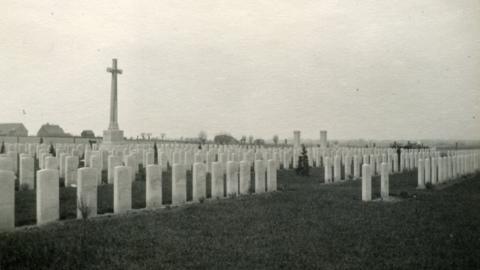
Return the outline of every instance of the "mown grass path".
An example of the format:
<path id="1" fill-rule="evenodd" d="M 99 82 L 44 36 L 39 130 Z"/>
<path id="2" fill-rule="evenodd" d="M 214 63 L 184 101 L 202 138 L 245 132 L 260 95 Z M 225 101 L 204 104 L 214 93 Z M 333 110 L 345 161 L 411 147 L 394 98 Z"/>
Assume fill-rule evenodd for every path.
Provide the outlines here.
<path id="1" fill-rule="evenodd" d="M 416 172 L 391 176 L 391 193 L 405 198 L 395 203 L 378 202 L 362 203 L 360 180 L 330 185 L 320 184 L 321 170 L 314 169 L 311 177 L 298 177 L 291 171 L 278 171 L 279 191 L 262 195 L 250 195 L 154 211 L 141 211 L 126 215 L 104 217 L 83 222 L 71 220 L 36 228 L 18 230 L 14 233 L 0 235 L 0 269 L 169 269 L 338 269 L 480 269 L 480 175 L 471 176 L 445 189 L 416 191 Z M 374 196 L 379 197 L 379 179 L 374 178 Z"/>

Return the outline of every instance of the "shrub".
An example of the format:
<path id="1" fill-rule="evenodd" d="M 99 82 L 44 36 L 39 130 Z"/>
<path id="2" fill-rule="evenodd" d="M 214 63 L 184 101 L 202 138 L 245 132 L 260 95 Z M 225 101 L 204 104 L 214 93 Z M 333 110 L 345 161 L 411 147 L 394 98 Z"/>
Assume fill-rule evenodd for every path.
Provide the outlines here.
<path id="1" fill-rule="evenodd" d="M 50 145 L 49 152 L 54 158 L 56 156 L 56 152 L 54 147 L 52 142 Z"/>
<path id="2" fill-rule="evenodd" d="M 29 185 L 27 183 L 23 183 L 19 186 L 19 190 L 21 191 L 25 191 L 29 190 Z"/>
<path id="3" fill-rule="evenodd" d="M 156 141 L 154 143 L 154 164 L 158 164 L 158 149 Z"/>
<path id="4" fill-rule="evenodd" d="M 80 211 L 82 219 L 83 220 L 87 219 L 91 211 L 87 204 L 83 199 L 80 199 L 78 200 L 77 209 Z"/>
<path id="5" fill-rule="evenodd" d="M 306 176 L 310 175 L 309 174 L 309 165 L 306 147 L 302 143 L 302 152 L 300 156 L 298 158 L 298 166 L 296 170 L 297 175 Z"/>
<path id="6" fill-rule="evenodd" d="M 219 134 L 214 137 L 214 142 L 217 144 L 237 144 L 238 142 L 234 137 L 228 134 Z"/>
<path id="7" fill-rule="evenodd" d="M 408 192 L 404 191 L 401 191 L 399 195 L 401 198 L 408 198 L 409 196 Z"/>
<path id="8" fill-rule="evenodd" d="M 432 190 L 434 186 L 433 185 L 432 183 L 427 183 L 425 184 L 426 188 L 426 189 L 431 190 Z"/>

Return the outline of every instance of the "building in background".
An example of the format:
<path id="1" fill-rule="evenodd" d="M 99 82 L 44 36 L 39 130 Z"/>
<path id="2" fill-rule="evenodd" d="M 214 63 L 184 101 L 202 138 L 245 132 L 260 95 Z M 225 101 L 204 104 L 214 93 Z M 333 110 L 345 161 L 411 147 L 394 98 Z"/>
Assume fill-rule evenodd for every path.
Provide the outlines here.
<path id="1" fill-rule="evenodd" d="M 93 131 L 91 130 L 83 130 L 81 133 L 81 137 L 86 138 L 95 138 L 95 135 Z"/>
<path id="2" fill-rule="evenodd" d="M 23 124 L 24 123 L 0 123 L 0 136 L 28 136 L 28 131 Z"/>
<path id="3" fill-rule="evenodd" d="M 67 133 L 65 133 L 63 129 L 58 125 L 46 123 L 47 124 L 42 125 L 37 134 L 38 137 L 70 137 L 71 135 Z"/>

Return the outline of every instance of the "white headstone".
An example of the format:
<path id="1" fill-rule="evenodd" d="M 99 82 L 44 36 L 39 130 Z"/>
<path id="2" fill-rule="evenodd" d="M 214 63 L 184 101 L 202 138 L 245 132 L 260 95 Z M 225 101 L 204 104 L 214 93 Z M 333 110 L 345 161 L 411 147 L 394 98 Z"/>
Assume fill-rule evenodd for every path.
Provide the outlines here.
<path id="1" fill-rule="evenodd" d="M 102 183 L 102 166 L 103 166 L 101 161 L 99 155 L 92 155 L 90 158 L 90 166 L 88 167 L 95 169 L 96 173 L 97 185 L 103 184 Z"/>
<path id="2" fill-rule="evenodd" d="M 212 162 L 211 169 L 211 197 L 214 198 L 223 198 L 224 196 L 224 176 L 222 166 L 223 165 L 219 162 Z"/>
<path id="3" fill-rule="evenodd" d="M 151 164 L 146 166 L 146 208 L 159 208 L 162 204 L 162 169 L 160 165 L 155 165 Z"/>
<path id="4" fill-rule="evenodd" d="M 10 157 L 6 156 L 0 156 L 0 170 L 5 170 L 14 172 L 13 163 L 13 162 Z"/>
<path id="5" fill-rule="evenodd" d="M 15 151 L 9 151 L 7 154 L 8 157 L 10 157 L 13 163 L 13 166 L 14 174 L 16 174 L 18 170 L 18 153 Z"/>
<path id="6" fill-rule="evenodd" d="M 192 181 L 192 200 L 195 201 L 206 198 L 206 165 L 202 162 L 196 162 L 193 164 Z"/>
<path id="7" fill-rule="evenodd" d="M 0 228 L 0 232 L 10 231 L 14 229 L 15 225 L 15 177 L 13 171 L 9 170 L 0 170 Z"/>
<path id="8" fill-rule="evenodd" d="M 437 169 L 438 165 L 437 163 L 438 159 L 434 157 L 432 157 L 431 160 L 431 183 L 435 185 L 436 184 L 438 183 Z"/>
<path id="9" fill-rule="evenodd" d="M 360 162 L 359 157 L 360 156 L 356 155 L 354 157 L 354 180 L 359 179 L 360 177 Z"/>
<path id="10" fill-rule="evenodd" d="M 431 163 L 430 158 L 426 158 L 425 161 L 425 165 L 424 163 L 425 169 L 425 173 L 424 177 L 425 179 L 425 183 L 431 183 Z"/>
<path id="11" fill-rule="evenodd" d="M 76 184 L 77 178 L 77 172 L 79 160 L 80 159 L 76 156 L 67 156 L 65 162 L 65 186 L 77 185 Z"/>
<path id="12" fill-rule="evenodd" d="M 395 173 L 399 172 L 399 164 L 398 155 L 397 153 L 393 153 L 393 172 Z"/>
<path id="13" fill-rule="evenodd" d="M 114 178 L 114 168 L 118 166 L 122 166 L 122 163 L 120 157 L 113 155 L 109 155 L 108 158 L 107 163 L 108 161 L 108 170 L 107 174 L 108 184 L 113 184 Z"/>
<path id="14" fill-rule="evenodd" d="M 372 189 L 371 178 L 370 165 L 368 164 L 363 164 L 362 167 L 362 200 L 365 201 L 371 201 L 372 199 Z"/>
<path id="15" fill-rule="evenodd" d="M 344 172 L 345 180 L 350 179 L 352 175 L 351 170 L 351 163 L 352 165 L 351 157 L 348 153 L 345 157 Z"/>
<path id="16" fill-rule="evenodd" d="M 177 205 L 185 203 L 187 198 L 186 195 L 186 171 L 184 165 L 180 164 L 176 164 L 174 163 L 172 167 L 172 205 Z"/>
<path id="17" fill-rule="evenodd" d="M 136 158 L 135 154 L 129 154 L 125 159 L 125 166 L 130 168 L 130 178 L 131 182 L 134 182 L 135 180 L 135 168 L 137 164 Z"/>
<path id="18" fill-rule="evenodd" d="M 20 159 L 19 182 L 21 186 L 25 186 L 29 189 L 34 189 L 34 161 L 33 157 L 26 155 L 28 156 L 22 156 Z"/>
<path id="19" fill-rule="evenodd" d="M 85 216 L 85 218 L 89 217 L 93 217 L 97 215 L 97 173 L 96 169 L 92 168 L 85 167 L 78 169 L 77 174 L 77 218 L 81 218 Z"/>
<path id="20" fill-rule="evenodd" d="M 270 191 L 276 191 L 277 189 L 277 168 L 276 161 L 271 159 L 269 159 L 267 165 L 267 190 Z"/>
<path id="21" fill-rule="evenodd" d="M 385 199 L 389 197 L 389 174 L 388 163 L 384 162 L 382 162 L 381 167 L 381 195 L 382 199 Z"/>
<path id="22" fill-rule="evenodd" d="M 237 195 L 238 194 L 239 184 L 239 178 L 238 180 L 239 175 L 238 166 L 237 162 L 233 161 L 229 161 L 227 162 L 226 175 L 227 179 L 226 180 L 226 184 L 227 196 Z"/>
<path id="23" fill-rule="evenodd" d="M 339 155 L 335 155 L 334 160 L 334 182 L 338 182 L 341 181 L 341 162 L 340 157 Z"/>
<path id="24" fill-rule="evenodd" d="M 152 165 L 154 164 L 154 153 L 152 152 L 145 152 L 145 166 Z"/>
<path id="25" fill-rule="evenodd" d="M 250 189 L 251 181 L 251 174 L 250 170 L 251 166 L 249 161 L 241 161 L 240 163 L 240 167 L 239 190 L 240 194 L 248 194 Z"/>
<path id="26" fill-rule="evenodd" d="M 123 213 L 131 209 L 132 205 L 132 193 L 131 168 L 126 166 L 118 166 L 114 168 L 114 213 Z"/>
<path id="27" fill-rule="evenodd" d="M 36 198 L 36 202 L 37 224 L 44 224 L 49 222 L 58 220 L 60 211 L 59 210 L 59 175 L 58 170 L 45 169 L 37 171 L 37 183 Z"/>
<path id="28" fill-rule="evenodd" d="M 255 164 L 254 168 L 255 174 L 255 193 L 259 194 L 265 192 L 265 162 L 262 160 L 255 160 Z"/>
<path id="29" fill-rule="evenodd" d="M 328 156 L 327 155 L 324 159 L 324 183 L 327 184 L 332 183 L 332 171 L 331 158 Z"/>
<path id="30" fill-rule="evenodd" d="M 68 155 L 67 153 L 61 153 L 58 155 L 59 159 L 59 176 L 61 177 L 65 177 L 65 160 Z"/>
<path id="31" fill-rule="evenodd" d="M 424 161 L 423 159 L 419 159 L 418 162 L 418 184 L 417 188 L 420 189 L 424 189 L 425 187 L 425 182 L 424 173 L 425 175 Z"/>

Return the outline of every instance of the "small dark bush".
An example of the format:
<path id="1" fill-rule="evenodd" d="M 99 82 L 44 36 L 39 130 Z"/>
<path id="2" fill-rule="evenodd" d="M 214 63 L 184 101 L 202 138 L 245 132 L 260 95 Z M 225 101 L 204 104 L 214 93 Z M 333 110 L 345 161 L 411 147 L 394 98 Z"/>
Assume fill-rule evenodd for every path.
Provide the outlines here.
<path id="1" fill-rule="evenodd" d="M 305 145 L 302 145 L 302 152 L 300 156 L 298 158 L 298 166 L 296 170 L 297 175 L 305 176 L 309 176 L 309 165 L 307 151 Z"/>
<path id="2" fill-rule="evenodd" d="M 408 198 L 409 196 L 408 192 L 404 191 L 401 191 L 399 195 L 401 198 Z"/>

